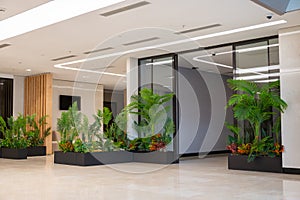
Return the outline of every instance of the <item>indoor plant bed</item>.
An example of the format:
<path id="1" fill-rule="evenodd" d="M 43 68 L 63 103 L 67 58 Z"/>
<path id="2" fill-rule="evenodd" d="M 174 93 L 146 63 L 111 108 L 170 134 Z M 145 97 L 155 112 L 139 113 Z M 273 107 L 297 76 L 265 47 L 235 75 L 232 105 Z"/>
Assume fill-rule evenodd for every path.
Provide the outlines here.
<path id="1" fill-rule="evenodd" d="M 28 157 L 37 156 L 45 156 L 46 154 L 46 146 L 35 146 L 31 147 L 27 147 L 28 153 Z"/>
<path id="2" fill-rule="evenodd" d="M 2 149 L 2 158 L 15 159 L 27 159 L 27 141 L 25 137 L 26 127 L 27 122 L 26 117 L 22 116 L 24 115 L 19 115 L 15 120 L 13 116 L 7 119 L 7 124 L 4 120 L 0 115 L 0 131 L 3 135 L 4 138 L 0 140 L 0 142 Z"/>
<path id="3" fill-rule="evenodd" d="M 133 123 L 132 128 L 137 132 L 138 137 L 132 140 L 129 140 L 129 145 L 127 149 L 133 152 L 133 158 L 134 162 L 141 162 L 163 164 L 169 164 L 178 162 L 174 152 L 167 150 L 167 147 L 172 141 L 175 130 L 175 126 L 173 120 L 170 116 L 170 112 L 171 108 L 168 104 L 174 97 L 174 93 L 163 94 L 165 95 L 155 94 L 152 89 L 144 88 L 139 91 L 139 93 L 131 97 L 131 103 L 124 108 L 124 115 L 130 114 L 134 116 L 136 120 Z M 122 120 L 118 120 L 118 116 L 116 119 L 118 121 L 124 121 Z"/>
<path id="4" fill-rule="evenodd" d="M 13 159 L 27 159 L 27 149 L 25 148 L 21 149 L 7 148 L 2 148 L 2 158 Z"/>
<path id="5" fill-rule="evenodd" d="M 117 128 L 114 124 L 108 127 L 108 125 L 112 118 L 112 113 L 107 108 L 103 108 L 103 112 L 99 110 L 96 116 L 94 115 L 95 123 L 89 124 L 87 117 L 78 111 L 77 105 L 75 102 L 69 109 L 68 111 L 62 113 L 57 123 L 58 131 L 61 135 L 61 141 L 59 141 L 59 151 L 54 152 L 54 163 L 71 165 L 84 166 L 100 165 L 109 164 L 129 162 L 133 161 L 133 156 L 131 152 L 123 151 L 119 148 L 115 148 L 111 139 L 105 136 L 115 133 Z M 102 123 L 105 125 L 104 130 L 101 130 Z M 103 131 L 108 133 L 104 134 L 103 135 Z"/>
<path id="6" fill-rule="evenodd" d="M 232 106 L 237 126 L 233 125 L 227 124 L 227 128 L 234 134 L 233 136 L 229 135 L 227 149 L 233 153 L 228 156 L 228 168 L 230 169 L 271 172 L 282 172 L 282 158 L 281 156 L 284 149 L 280 140 L 280 114 L 287 108 L 287 104 L 280 98 L 279 87 L 279 81 L 269 83 L 261 84 L 243 80 L 228 80 L 230 87 L 237 92 L 228 100 L 228 106 Z M 243 124 L 240 128 L 239 124 Z"/>
<path id="7" fill-rule="evenodd" d="M 35 115 L 31 115 L 33 116 L 27 116 L 28 129 L 25 134 L 27 141 L 28 157 L 35 156 L 45 156 L 46 154 L 46 146 L 43 146 L 46 137 L 50 135 L 51 127 L 46 127 L 47 123 L 46 120 L 47 116 L 44 116 L 37 120 Z"/>
<path id="8" fill-rule="evenodd" d="M 175 159 L 174 152 L 168 152 L 155 151 L 151 152 L 133 152 L 133 162 L 141 162 L 148 163 L 165 164 L 170 164 L 177 163 L 177 160 Z"/>
<path id="9" fill-rule="evenodd" d="M 268 172 L 281 173 L 283 172 L 282 167 L 282 159 L 280 156 L 276 157 L 260 156 L 256 157 L 252 162 L 248 162 L 248 156 L 246 155 L 236 155 L 230 154 L 228 157 L 228 169 L 235 170 L 240 170 L 257 171 Z"/>
<path id="10" fill-rule="evenodd" d="M 56 151 L 55 153 L 54 151 L 54 163 L 61 164 L 74 165 L 81 166 L 85 166 L 102 165 L 119 163 L 132 162 L 133 160 L 133 155 L 131 152 L 123 151 L 101 152 L 89 152 L 85 153 L 69 152 Z"/>

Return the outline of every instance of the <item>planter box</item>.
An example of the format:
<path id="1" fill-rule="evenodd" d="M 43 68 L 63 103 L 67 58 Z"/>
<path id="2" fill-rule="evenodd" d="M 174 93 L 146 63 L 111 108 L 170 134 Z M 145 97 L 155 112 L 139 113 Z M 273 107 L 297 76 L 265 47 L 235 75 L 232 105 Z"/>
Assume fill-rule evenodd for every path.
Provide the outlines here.
<path id="1" fill-rule="evenodd" d="M 46 146 L 38 146 L 36 147 L 29 147 L 27 148 L 28 152 L 28 157 L 37 156 L 45 156 L 46 154 Z"/>
<path id="2" fill-rule="evenodd" d="M 249 163 L 248 162 L 247 160 L 248 156 L 246 155 L 229 155 L 228 158 L 228 169 L 239 170 L 257 171 L 266 172 L 270 172 L 281 173 L 283 172 L 282 167 L 282 158 L 280 157 L 273 157 L 275 158 L 267 157 L 258 157 L 253 161 Z"/>
<path id="3" fill-rule="evenodd" d="M 2 148 L 0 148 L 0 158 L 2 158 Z"/>
<path id="4" fill-rule="evenodd" d="M 2 158 L 15 159 L 27 159 L 27 149 L 14 149 L 6 148 L 2 148 Z"/>
<path id="5" fill-rule="evenodd" d="M 107 152 L 98 152 L 84 153 L 66 152 L 66 153 L 59 151 L 55 151 L 54 154 L 54 163 L 61 164 L 73 165 L 82 166 L 87 166 L 100 165 L 111 164 L 128 162 L 132 162 L 133 158 L 133 154 L 130 152 L 125 151 Z"/>
<path id="6" fill-rule="evenodd" d="M 133 155 L 133 161 L 136 162 L 152 163 L 163 164 L 169 164 L 178 163 L 178 159 L 176 159 L 174 155 L 175 155 L 174 152 L 162 152 L 157 151 L 153 152 L 146 152 L 148 153 L 142 152 L 134 152 Z"/>

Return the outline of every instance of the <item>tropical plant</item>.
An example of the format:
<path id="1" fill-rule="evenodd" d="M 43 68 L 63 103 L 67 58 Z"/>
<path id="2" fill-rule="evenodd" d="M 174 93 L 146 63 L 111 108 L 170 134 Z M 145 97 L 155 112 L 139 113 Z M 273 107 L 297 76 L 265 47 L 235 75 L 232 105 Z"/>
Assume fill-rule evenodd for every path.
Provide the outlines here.
<path id="1" fill-rule="evenodd" d="M 36 119 L 36 115 L 34 114 L 35 115 L 27 116 L 26 118 L 28 126 L 27 130 L 25 133 L 26 138 L 28 142 L 28 147 L 35 147 L 43 145 L 46 137 L 50 135 L 51 127 L 46 128 L 44 131 L 42 131 L 43 127 L 44 129 L 47 123 L 46 120 L 47 116 L 44 116 L 37 120 Z"/>
<path id="2" fill-rule="evenodd" d="M 173 98 L 174 94 L 172 93 L 161 95 L 153 93 L 153 91 L 147 88 L 143 88 L 138 94 L 131 97 L 131 103 L 124 110 L 130 114 L 139 116 L 138 120 L 134 121 L 134 127 L 137 132 L 139 137 L 145 137 L 154 135 L 158 133 L 165 124 L 167 120 L 168 116 L 168 111 L 170 110 L 170 106 L 164 105 Z"/>
<path id="3" fill-rule="evenodd" d="M 275 153 L 275 146 L 279 144 L 280 126 L 280 115 L 277 113 L 281 113 L 288 107 L 285 101 L 281 99 L 278 91 L 279 87 L 279 81 L 261 85 L 249 81 L 241 80 L 228 80 L 229 85 L 236 93 L 230 97 L 227 107 L 232 107 L 234 115 L 234 118 L 241 122 L 249 124 L 249 127 L 246 128 L 246 134 L 242 135 L 240 128 L 236 126 L 228 124 L 226 126 L 234 135 L 228 138 L 229 145 L 226 147 L 234 153 L 246 154 L 249 155 L 248 161 L 252 161 L 256 156 L 263 155 L 273 156 L 278 154 Z M 272 121 L 275 116 L 277 116 L 276 122 L 272 129 L 269 129 L 270 125 L 266 125 L 268 122 Z M 276 134 L 274 139 L 271 134 Z M 278 152 L 281 151 L 277 148 Z M 284 149 L 280 147 L 279 149 Z"/>
<path id="4" fill-rule="evenodd" d="M 4 139 L 0 139 L 0 146 L 2 147 L 16 149 L 23 149 L 27 147 L 27 141 L 25 137 L 27 120 L 26 119 L 23 115 L 19 114 L 17 118 L 15 120 L 13 116 L 7 119 L 7 124 L 4 119 L 0 116 L 0 131 L 3 135 Z"/>
<path id="5" fill-rule="evenodd" d="M 109 135 L 108 130 L 114 131 L 114 123 L 111 127 L 109 124 L 112 118 L 112 114 L 108 108 L 104 107 L 103 112 L 100 110 L 98 110 L 97 114 L 93 116 L 95 121 L 90 125 L 88 118 L 78 110 L 76 102 L 66 111 L 62 113 L 57 123 L 58 130 L 61 135 L 61 140 L 59 143 L 59 148 L 64 152 L 72 152 L 85 153 L 95 151 L 111 151 L 115 149 L 113 143 L 110 138 L 104 135 Z M 103 134 L 102 127 L 102 123 L 105 127 L 104 133 Z"/>
<path id="6" fill-rule="evenodd" d="M 121 113 L 117 116 L 115 121 L 117 125 L 115 132 L 118 136 L 114 135 L 115 143 L 119 141 L 119 146 L 123 147 L 127 145 L 127 149 L 135 151 L 154 151 L 165 148 L 171 141 L 175 128 L 173 121 L 168 114 L 170 107 L 167 103 L 171 101 L 174 95 L 173 93 L 163 95 L 155 94 L 151 89 L 143 88 L 138 94 L 131 97 L 131 103 L 125 107 Z M 121 130 L 126 130 L 127 124 L 127 115 L 129 114 L 136 116 L 136 121 L 135 119 L 133 123 L 133 127 L 138 134 L 138 137 L 132 140 L 127 139 L 126 133 Z"/>

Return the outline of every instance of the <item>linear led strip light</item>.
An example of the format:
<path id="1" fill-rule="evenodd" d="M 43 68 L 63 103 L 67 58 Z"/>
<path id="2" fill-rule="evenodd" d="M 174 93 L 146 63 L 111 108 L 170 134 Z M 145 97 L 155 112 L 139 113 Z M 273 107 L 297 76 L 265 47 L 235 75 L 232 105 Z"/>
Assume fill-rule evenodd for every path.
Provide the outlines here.
<path id="1" fill-rule="evenodd" d="M 283 20 L 279 20 L 277 21 L 276 21 L 265 23 L 250 26 L 246 27 L 239 28 L 221 32 L 210 34 L 205 35 L 177 41 L 166 43 L 150 46 L 133 49 L 121 52 L 117 52 L 115 53 L 98 56 L 84 59 L 68 62 L 54 65 L 55 68 L 65 69 L 69 69 L 71 68 L 64 65 L 68 65 L 81 63 L 100 59 L 112 57 L 125 55 L 127 54 L 134 53 L 147 50 L 151 50 L 159 48 L 186 43 L 188 42 L 201 40 L 216 37 L 242 32 L 264 28 L 272 26 L 274 26 L 287 23 L 287 21 Z M 75 69 L 74 67 L 74 70 L 76 70 L 80 71 L 80 69 Z"/>
<path id="2" fill-rule="evenodd" d="M 242 69 L 240 68 L 236 70 L 236 73 L 240 75 L 241 74 L 245 74 L 257 72 L 267 72 L 271 70 L 279 70 L 280 68 L 280 66 L 278 65 L 273 65 L 271 66 L 256 67 L 254 68 Z"/>
<path id="3" fill-rule="evenodd" d="M 235 52 L 238 53 L 243 53 L 255 51 L 259 50 L 263 50 L 268 48 L 277 47 L 279 46 L 278 42 L 277 44 L 266 45 L 254 47 L 241 49 L 228 51 L 215 53 L 214 54 L 210 54 L 194 57 L 197 58 L 202 58 L 220 55 L 230 54 Z"/>
<path id="4" fill-rule="evenodd" d="M 149 66 L 154 65 L 152 66 L 160 65 L 164 65 L 173 63 L 173 59 L 171 60 L 160 61 L 149 63 L 144 64 L 147 66 L 148 66 L 151 65 Z"/>
<path id="5" fill-rule="evenodd" d="M 279 80 L 280 79 L 269 79 L 265 80 L 257 80 L 253 82 L 260 83 L 266 83 L 275 82 Z"/>
<path id="6" fill-rule="evenodd" d="M 239 53 L 251 52 L 254 51 L 261 50 L 273 47 L 277 47 L 280 45 L 278 44 L 272 44 L 270 45 L 266 45 L 255 47 L 248 48 L 236 50 L 228 51 L 224 52 L 220 52 L 213 54 L 203 55 L 201 56 L 197 56 L 192 59 L 195 61 L 200 62 L 217 66 L 225 68 L 233 69 L 233 67 L 231 66 L 219 63 L 208 61 L 199 58 L 204 58 L 213 56 L 222 55 L 223 55 L 236 52 Z M 236 73 L 239 74 L 245 74 L 250 73 L 259 74 L 263 74 L 260 72 L 265 72 L 269 70 L 274 70 L 279 69 L 279 65 L 275 65 L 271 66 L 268 66 L 255 68 L 251 68 L 247 69 L 237 68 Z"/>
<path id="7" fill-rule="evenodd" d="M 253 80 L 260 79 L 264 79 L 272 77 L 276 77 L 280 76 L 280 73 L 271 73 L 267 74 L 255 75 L 250 76 L 236 77 L 237 80 Z"/>
<path id="8" fill-rule="evenodd" d="M 49 2 L 14 16 L 0 21 L 0 41 L 16 36 L 38 29 L 72 18 L 86 13 L 107 7 L 124 1 L 126 0 L 87 0 L 89 1 L 81 0 L 54 0 Z"/>

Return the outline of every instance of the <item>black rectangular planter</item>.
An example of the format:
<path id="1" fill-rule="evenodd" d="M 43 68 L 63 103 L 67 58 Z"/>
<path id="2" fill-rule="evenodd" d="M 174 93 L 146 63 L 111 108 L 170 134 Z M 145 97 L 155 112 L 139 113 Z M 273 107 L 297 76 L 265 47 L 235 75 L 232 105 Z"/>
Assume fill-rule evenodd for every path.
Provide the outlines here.
<path id="1" fill-rule="evenodd" d="M 248 155 L 234 155 L 230 154 L 228 157 L 228 169 L 239 170 L 255 171 L 268 172 L 281 173 L 283 172 L 282 165 L 282 158 L 280 157 L 273 157 L 275 158 L 267 157 L 258 157 L 253 161 L 248 163 L 247 158 L 248 160 Z"/>
<path id="2" fill-rule="evenodd" d="M 0 158 L 2 158 L 2 148 L 0 148 Z"/>
<path id="3" fill-rule="evenodd" d="M 46 146 L 38 146 L 36 147 L 29 147 L 27 148 L 28 152 L 28 157 L 37 156 L 45 156 L 46 154 Z"/>
<path id="4" fill-rule="evenodd" d="M 144 153 L 134 152 L 133 155 L 133 162 L 140 162 L 149 163 L 166 164 L 170 164 L 177 163 L 178 159 L 175 158 L 174 153 L 175 152 L 162 152 L 157 151 L 153 152 L 148 152 Z"/>
<path id="5" fill-rule="evenodd" d="M 27 159 L 27 149 L 14 149 L 6 148 L 2 148 L 2 158 L 15 159 Z"/>
<path id="6" fill-rule="evenodd" d="M 54 163 L 61 164 L 73 165 L 82 166 L 87 166 L 100 165 L 111 164 L 128 162 L 132 162 L 133 158 L 133 154 L 130 152 L 125 151 L 107 152 L 98 152 L 84 153 L 66 152 L 66 153 L 59 151 L 55 151 L 54 154 Z"/>

